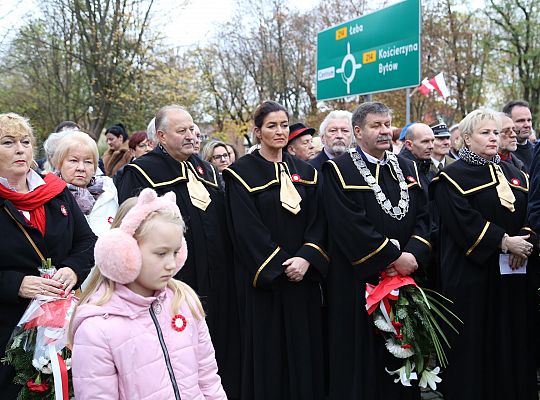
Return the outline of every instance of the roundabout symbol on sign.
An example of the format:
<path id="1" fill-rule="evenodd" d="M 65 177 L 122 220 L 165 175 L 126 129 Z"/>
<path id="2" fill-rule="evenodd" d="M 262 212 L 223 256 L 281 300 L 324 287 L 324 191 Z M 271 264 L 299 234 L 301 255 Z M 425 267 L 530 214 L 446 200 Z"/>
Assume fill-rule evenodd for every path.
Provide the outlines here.
<path id="1" fill-rule="evenodd" d="M 336 68 L 336 72 L 342 74 L 342 79 L 347 86 L 347 94 L 350 94 L 350 85 L 353 81 L 355 77 L 355 71 L 361 68 L 363 64 L 357 64 L 355 59 L 353 55 L 351 54 L 350 49 L 350 42 L 347 42 L 347 53 L 342 61 L 341 68 L 337 69 Z M 349 76 L 346 76 L 345 71 L 345 67 L 348 61 L 352 64 L 351 73 Z"/>

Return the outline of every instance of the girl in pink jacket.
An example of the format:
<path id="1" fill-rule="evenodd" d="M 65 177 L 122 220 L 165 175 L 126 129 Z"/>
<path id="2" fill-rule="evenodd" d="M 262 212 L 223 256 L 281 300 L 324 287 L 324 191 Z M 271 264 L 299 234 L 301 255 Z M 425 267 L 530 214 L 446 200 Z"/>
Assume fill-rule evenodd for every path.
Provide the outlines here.
<path id="1" fill-rule="evenodd" d="M 172 192 L 160 197 L 152 189 L 144 189 L 133 207 L 126 212 L 130 204 L 121 207 L 118 214 L 125 213 L 118 227 L 101 236 L 95 245 L 95 259 L 97 268 L 73 316 L 71 330 L 73 339 L 72 370 L 76 400 L 93 399 L 166 400 L 173 399 L 194 400 L 205 399 L 216 400 L 226 399 L 219 375 L 213 347 L 204 318 L 204 311 L 196 294 L 189 286 L 173 278 L 187 258 L 187 247 L 183 238 L 184 224 Z"/>

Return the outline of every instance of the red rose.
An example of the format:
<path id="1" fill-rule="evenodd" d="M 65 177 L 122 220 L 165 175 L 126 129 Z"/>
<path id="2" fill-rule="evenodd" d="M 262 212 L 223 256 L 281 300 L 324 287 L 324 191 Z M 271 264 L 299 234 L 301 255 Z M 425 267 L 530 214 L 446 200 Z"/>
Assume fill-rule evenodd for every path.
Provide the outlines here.
<path id="1" fill-rule="evenodd" d="M 410 349 L 412 346 L 409 344 L 404 344 L 400 346 L 402 347 L 400 348 L 406 349 Z"/>
<path id="2" fill-rule="evenodd" d="M 48 386 L 46 383 L 42 383 L 38 384 L 34 383 L 32 379 L 31 379 L 27 381 L 27 384 L 26 384 L 30 391 L 37 392 L 44 392 L 48 390 Z"/>

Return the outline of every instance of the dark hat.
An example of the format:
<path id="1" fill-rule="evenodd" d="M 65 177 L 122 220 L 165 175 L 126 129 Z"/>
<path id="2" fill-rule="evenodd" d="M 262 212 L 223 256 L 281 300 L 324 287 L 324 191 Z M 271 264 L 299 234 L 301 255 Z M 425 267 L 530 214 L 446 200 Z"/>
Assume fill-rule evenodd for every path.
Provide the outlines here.
<path id="1" fill-rule="evenodd" d="M 435 137 L 450 137 L 451 135 L 446 124 L 444 123 L 436 123 L 431 125 L 430 125 Z"/>
<path id="2" fill-rule="evenodd" d="M 316 131 L 314 128 L 309 128 L 304 125 L 305 124 L 300 123 L 296 123 L 294 124 L 289 126 L 289 130 L 288 145 L 293 141 L 300 136 L 307 134 L 309 134 L 313 136 Z"/>

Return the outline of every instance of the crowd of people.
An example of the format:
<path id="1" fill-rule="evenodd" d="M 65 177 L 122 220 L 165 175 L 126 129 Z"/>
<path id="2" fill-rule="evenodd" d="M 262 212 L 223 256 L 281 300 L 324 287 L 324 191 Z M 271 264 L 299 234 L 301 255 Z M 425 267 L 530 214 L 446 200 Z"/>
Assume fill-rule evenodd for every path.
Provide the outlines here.
<path id="1" fill-rule="evenodd" d="M 438 389 L 446 400 L 538 399 L 536 386 L 539 270 L 540 188 L 540 147 L 536 146 L 529 104 L 520 100 L 507 103 L 499 113 L 488 109 L 475 110 L 449 129 L 442 120 L 426 124 L 418 121 L 399 129 L 392 127 L 392 111 L 382 102 L 363 102 L 352 112 L 337 109 L 328 113 L 317 130 L 301 122 L 291 123 L 287 109 L 273 101 L 262 102 L 253 114 L 253 136 L 257 143 L 243 157 L 228 143 L 212 139 L 201 148 L 201 133 L 187 109 L 177 105 L 162 106 L 145 130 L 129 134 L 121 122 L 104 131 L 108 148 L 100 158 L 95 140 L 72 121 L 62 122 L 43 144 L 45 159 L 35 161 L 35 137 L 28 119 L 13 113 L 0 114 L 0 221 L 5 237 L 0 246 L 0 356 L 31 299 L 39 295 L 64 296 L 73 289 L 83 288 L 70 328 L 73 380 L 76 399 L 131 399 L 354 400 L 420 399 L 419 384 L 403 385 L 388 372 L 400 368 L 400 360 L 391 354 L 366 311 L 366 284 L 377 284 L 382 276 L 412 276 L 420 285 L 439 291 L 452 302 L 447 305 L 460 319 L 459 334 L 448 331 L 448 367 L 443 370 Z M 20 387 L 13 383 L 14 369 L 3 364 L 0 368 L 0 388 L 5 399 L 16 399 Z M 38 266 L 49 257 L 58 270 L 51 278 L 39 277 Z"/>

